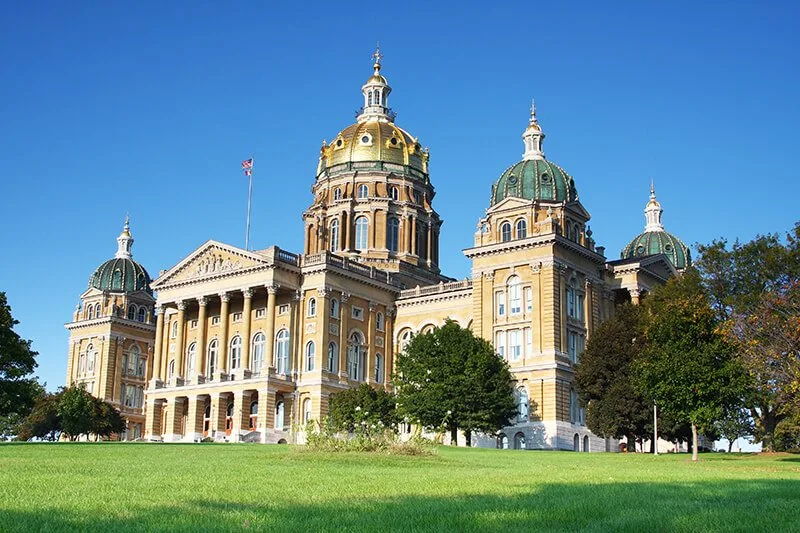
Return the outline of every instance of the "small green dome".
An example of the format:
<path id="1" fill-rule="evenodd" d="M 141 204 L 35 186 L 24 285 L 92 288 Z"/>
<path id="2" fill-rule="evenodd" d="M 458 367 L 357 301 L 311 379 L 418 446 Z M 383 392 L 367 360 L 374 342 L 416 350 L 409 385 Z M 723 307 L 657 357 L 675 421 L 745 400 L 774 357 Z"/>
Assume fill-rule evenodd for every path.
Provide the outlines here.
<path id="1" fill-rule="evenodd" d="M 578 200 L 578 194 L 572 177 L 562 168 L 546 159 L 525 159 L 505 170 L 497 181 L 492 187 L 491 200 L 490 206 L 496 205 L 507 197 L 516 197 L 529 200 L 540 200 L 558 202 L 570 202 Z"/>
<path id="2" fill-rule="evenodd" d="M 144 291 L 152 295 L 152 290 L 150 286 L 151 278 L 142 265 L 129 258 L 113 258 L 100 265 L 92 275 L 89 282 L 89 287 L 93 287 L 103 291 L 122 292 Z"/>
<path id="3" fill-rule="evenodd" d="M 668 232 L 663 231 L 646 231 L 636 237 L 622 250 L 621 259 L 626 259 L 664 253 L 676 269 L 682 270 L 691 264 L 691 260 L 690 251 L 681 240 Z"/>

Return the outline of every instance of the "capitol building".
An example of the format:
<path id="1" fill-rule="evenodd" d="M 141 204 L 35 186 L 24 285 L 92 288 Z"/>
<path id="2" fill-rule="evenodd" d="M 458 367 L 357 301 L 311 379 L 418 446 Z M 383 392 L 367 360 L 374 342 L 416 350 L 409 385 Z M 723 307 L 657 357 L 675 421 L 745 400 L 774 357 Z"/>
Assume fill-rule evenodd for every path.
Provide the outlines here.
<path id="1" fill-rule="evenodd" d="M 322 144 L 308 208 L 301 214 L 304 224 L 304 250 L 288 251 L 275 246 L 253 251 L 210 240 L 153 279 L 132 256 L 133 237 L 128 220 L 118 238 L 116 255 L 95 269 L 69 324 L 67 383 L 83 384 L 91 393 L 117 405 L 128 424 L 123 439 L 190 443 L 208 437 L 218 441 L 275 443 L 303 441 L 299 429 L 306 421 L 326 416 L 330 396 L 363 383 L 390 389 L 395 357 L 414 334 L 425 333 L 451 319 L 492 343 L 498 355 L 508 361 L 514 381 L 518 413 L 498 435 L 477 438 L 478 446 L 613 452 L 618 444 L 589 432 L 574 383 L 574 367 L 594 330 L 624 301 L 639 302 L 647 293 L 684 269 L 691 260 L 687 247 L 661 225 L 662 209 L 652 189 L 645 210 L 646 226 L 613 261 L 596 242 L 574 178 L 544 154 L 545 134 L 534 109 L 521 119 L 523 155 L 490 184 L 491 196 L 486 212 L 478 214 L 472 245 L 463 251 L 472 263 L 471 278 L 457 281 L 441 272 L 439 243 L 442 221 L 435 209 L 435 178 L 428 169 L 429 152 L 416 136 L 397 125 L 389 103 L 391 90 L 376 52 L 373 71 L 361 88 L 363 104 L 356 121 Z"/>

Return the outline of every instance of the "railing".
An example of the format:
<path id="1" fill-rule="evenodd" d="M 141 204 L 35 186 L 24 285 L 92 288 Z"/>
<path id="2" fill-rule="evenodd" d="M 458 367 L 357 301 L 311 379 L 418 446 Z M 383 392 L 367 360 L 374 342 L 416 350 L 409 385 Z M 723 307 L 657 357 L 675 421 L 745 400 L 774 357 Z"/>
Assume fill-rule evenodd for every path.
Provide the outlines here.
<path id="1" fill-rule="evenodd" d="M 324 251 L 316 254 L 310 254 L 302 257 L 302 266 L 327 265 L 357 273 L 366 277 L 380 281 L 396 287 L 401 287 L 402 285 L 391 273 L 374 267 L 361 264 L 355 261 L 332 254 L 328 251 Z"/>
<path id="2" fill-rule="evenodd" d="M 458 290 L 471 289 L 473 280 L 467 279 L 447 283 L 441 282 L 438 284 L 425 286 L 423 287 L 418 286 L 412 289 L 407 289 L 400 292 L 400 298 L 409 298 L 413 297 L 444 293 Z"/>
<path id="3" fill-rule="evenodd" d="M 299 266 L 299 255 L 281 249 L 275 246 L 275 258 L 279 261 L 289 264 L 293 266 Z"/>
<path id="4" fill-rule="evenodd" d="M 413 178 L 419 179 L 425 183 L 430 182 L 427 174 L 411 166 L 394 163 L 379 161 L 361 161 L 359 162 L 347 162 L 334 165 L 321 171 L 317 176 L 317 178 L 330 176 L 354 170 L 383 170 L 402 173 Z"/>

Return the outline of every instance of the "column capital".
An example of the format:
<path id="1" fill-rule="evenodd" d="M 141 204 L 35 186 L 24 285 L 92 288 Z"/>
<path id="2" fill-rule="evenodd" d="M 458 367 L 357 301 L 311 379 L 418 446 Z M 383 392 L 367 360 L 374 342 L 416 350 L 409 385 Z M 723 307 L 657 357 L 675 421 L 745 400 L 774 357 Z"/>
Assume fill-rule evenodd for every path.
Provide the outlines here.
<path id="1" fill-rule="evenodd" d="M 230 298 L 230 295 L 226 292 L 220 292 L 218 295 L 220 298 L 222 302 L 229 302 Z"/>
<path id="2" fill-rule="evenodd" d="M 370 312 L 374 312 L 377 309 L 378 305 L 377 303 L 373 301 L 369 301 L 368 304 L 368 309 Z"/>
<path id="3" fill-rule="evenodd" d="M 196 299 L 198 303 L 199 306 L 203 307 L 207 305 L 208 301 L 207 297 L 205 296 L 201 296 Z"/>
<path id="4" fill-rule="evenodd" d="M 157 314 L 161 314 L 164 312 L 165 306 L 163 303 L 157 303 L 155 306 L 155 310 Z"/>
<path id="5" fill-rule="evenodd" d="M 386 312 L 386 316 L 390 318 L 392 318 L 396 315 L 397 309 L 394 305 L 391 305 L 387 307 Z"/>
<path id="6" fill-rule="evenodd" d="M 186 305 L 184 301 L 182 300 L 177 302 L 177 308 L 179 311 L 183 311 L 186 309 Z"/>
<path id="7" fill-rule="evenodd" d="M 293 297 L 292 297 L 294 301 L 299 301 L 302 297 L 302 292 L 300 289 L 296 289 L 293 294 Z"/>
<path id="8" fill-rule="evenodd" d="M 252 298 L 253 294 L 253 292 L 252 288 L 246 288 L 242 290 L 242 293 L 245 299 L 247 299 Z"/>
<path id="9" fill-rule="evenodd" d="M 341 294 L 341 303 L 345 303 L 350 299 L 351 295 L 351 293 L 344 291 Z"/>
<path id="10" fill-rule="evenodd" d="M 327 298 L 331 293 L 332 292 L 330 288 L 326 286 L 324 287 L 317 288 L 318 295 L 323 298 Z"/>
<path id="11" fill-rule="evenodd" d="M 269 295 L 270 294 L 277 294 L 278 291 L 280 287 L 280 285 L 276 284 L 269 284 L 265 285 L 265 287 Z"/>

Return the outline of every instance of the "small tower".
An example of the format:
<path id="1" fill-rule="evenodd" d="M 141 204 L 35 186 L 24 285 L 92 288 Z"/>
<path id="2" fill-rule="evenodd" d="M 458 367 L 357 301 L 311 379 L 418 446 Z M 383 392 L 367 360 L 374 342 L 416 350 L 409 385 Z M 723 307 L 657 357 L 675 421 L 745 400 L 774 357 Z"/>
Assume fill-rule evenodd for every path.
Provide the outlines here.
<path id="1" fill-rule="evenodd" d="M 537 121 L 535 103 L 532 99 L 531 108 L 531 112 L 528 126 L 522 136 L 525 147 L 525 151 L 523 155 L 523 160 L 541 160 L 545 159 L 542 146 L 545 135 Z"/>
<path id="2" fill-rule="evenodd" d="M 130 222 L 128 217 L 117 240 L 118 248 L 114 256 L 100 265 L 90 277 L 89 286 L 80 296 L 80 302 L 73 316 L 73 321 L 65 325 L 70 335 L 66 385 L 79 384 L 93 395 L 115 405 L 127 421 L 127 431 L 119 437 L 131 440 L 142 436 L 144 427 L 143 400 L 146 381 L 151 371 L 155 334 L 154 300 L 150 286 L 150 278 L 143 266 L 133 260 L 131 251 L 134 240 L 130 231 Z"/>
<path id="3" fill-rule="evenodd" d="M 663 210 L 660 203 L 656 199 L 654 184 L 651 180 L 650 199 L 646 206 L 645 211 L 646 223 L 645 232 L 651 232 L 664 231 L 664 227 L 661 221 Z"/>
<path id="4" fill-rule="evenodd" d="M 375 52 L 372 56 L 374 73 L 366 82 L 362 87 L 362 91 L 364 102 L 362 109 L 357 118 L 359 123 L 375 120 L 385 122 L 393 122 L 395 117 L 388 105 L 388 99 L 391 89 L 385 77 L 380 74 L 382 56 L 378 45 Z"/>

